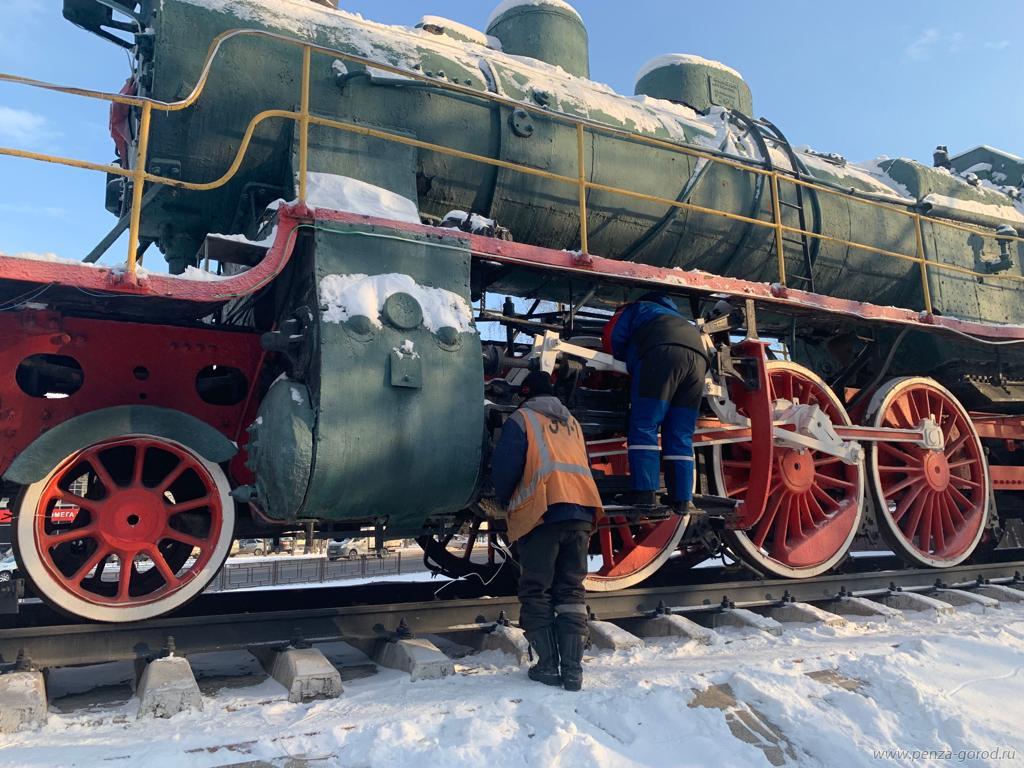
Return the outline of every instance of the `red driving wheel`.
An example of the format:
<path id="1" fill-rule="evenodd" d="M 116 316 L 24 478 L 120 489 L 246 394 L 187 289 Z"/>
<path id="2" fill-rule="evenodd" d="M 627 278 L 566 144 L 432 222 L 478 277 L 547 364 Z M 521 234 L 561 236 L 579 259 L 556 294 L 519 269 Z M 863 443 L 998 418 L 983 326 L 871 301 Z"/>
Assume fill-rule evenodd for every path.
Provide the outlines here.
<path id="1" fill-rule="evenodd" d="M 92 444 L 68 456 L 47 477 L 27 488 L 19 499 L 14 539 L 23 568 L 40 595 L 55 607 L 77 616 L 100 621 L 133 621 L 157 616 L 180 606 L 202 591 L 220 568 L 230 549 L 235 515 L 227 481 L 221 469 L 176 442 L 142 434 Z"/>
<path id="2" fill-rule="evenodd" d="M 860 524 L 864 489 L 863 466 L 845 464 L 839 458 L 811 450 L 800 450 L 776 445 L 774 451 L 771 484 L 764 513 L 749 530 L 726 532 L 729 547 L 741 558 L 760 571 L 782 578 L 804 578 L 816 576 L 834 567 L 846 554 Z M 835 424 L 850 425 L 850 419 L 841 401 L 815 373 L 796 364 L 782 361 L 769 361 L 768 367 L 772 399 L 817 406 Z M 724 496 L 743 499 L 749 485 L 752 461 L 751 443 L 718 445 L 713 452 L 713 464 L 718 488 Z"/>
<path id="3" fill-rule="evenodd" d="M 677 550 L 689 523 L 689 516 L 669 515 L 647 519 L 629 518 L 609 512 L 597 520 L 597 530 L 591 540 L 590 571 L 583 584 L 588 591 L 600 592 L 615 591 L 633 586 L 654 574 Z M 624 476 L 628 474 L 625 439 L 616 438 L 588 444 L 592 465 L 610 476 Z"/>
<path id="4" fill-rule="evenodd" d="M 970 556 L 984 533 L 989 499 L 988 471 L 979 436 L 965 409 L 950 392 L 931 379 L 914 377 L 893 380 L 876 393 L 868 409 L 869 417 L 875 427 L 916 428 L 925 419 L 932 419 L 942 431 L 943 445 L 942 450 L 932 450 L 906 443 L 873 443 L 869 451 L 869 467 L 880 527 L 895 552 L 913 562 L 932 567 L 948 567 L 961 563 Z"/>

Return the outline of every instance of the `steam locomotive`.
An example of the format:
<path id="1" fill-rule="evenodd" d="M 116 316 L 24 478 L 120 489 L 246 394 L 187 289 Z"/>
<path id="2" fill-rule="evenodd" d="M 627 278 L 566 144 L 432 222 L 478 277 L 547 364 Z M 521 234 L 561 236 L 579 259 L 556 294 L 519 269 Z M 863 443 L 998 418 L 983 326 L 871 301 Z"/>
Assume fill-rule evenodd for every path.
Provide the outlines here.
<path id="1" fill-rule="evenodd" d="M 622 366 L 599 348 L 601 329 L 615 306 L 653 289 L 675 296 L 701 329 L 714 361 L 698 431 L 699 489 L 712 514 L 699 520 L 609 505 L 593 536 L 591 590 L 621 589 L 642 582 L 671 561 L 681 567 L 721 554 L 773 577 L 812 578 L 837 567 L 855 550 L 889 550 L 913 565 L 942 569 L 1019 543 L 1024 473 L 1018 448 L 1024 432 L 1023 202 L 1024 160 L 985 146 L 953 156 L 940 147 L 931 167 L 901 158 L 862 164 L 790 144 L 779 126 L 754 116 L 753 95 L 738 71 L 693 55 L 663 55 L 642 69 L 631 97 L 589 80 L 589 44 L 583 19 L 563 0 L 506 0 L 495 9 L 485 33 L 433 15 L 411 28 L 384 26 L 309 0 L 64 0 L 67 20 L 129 51 L 133 71 L 119 93 L 92 93 L 22 82 L 109 101 L 117 161 L 106 172 L 106 207 L 119 221 L 85 260 L 94 262 L 124 230 L 133 244 L 126 269 L 0 256 L 0 362 L 7 373 L 0 388 L 0 465 L 18 562 L 36 594 L 63 611 L 94 621 L 134 622 L 171 612 L 199 594 L 221 567 L 235 538 L 280 535 L 315 525 L 321 536 L 418 537 L 430 568 L 456 578 L 475 574 L 485 581 L 511 566 L 503 519 L 486 483 L 489 450 L 515 403 L 515 383 L 533 367 L 554 373 L 558 392 L 586 429 L 596 480 L 608 498 L 628 483 L 624 448 L 629 384 Z M 136 267 L 150 250 L 162 253 L 169 273 Z"/>

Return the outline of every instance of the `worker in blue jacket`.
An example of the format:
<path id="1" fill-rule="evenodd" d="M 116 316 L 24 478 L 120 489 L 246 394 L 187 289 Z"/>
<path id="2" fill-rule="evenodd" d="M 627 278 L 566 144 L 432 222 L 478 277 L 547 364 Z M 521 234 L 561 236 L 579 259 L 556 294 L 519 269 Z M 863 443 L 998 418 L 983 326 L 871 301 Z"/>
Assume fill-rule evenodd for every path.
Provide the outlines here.
<path id="1" fill-rule="evenodd" d="M 648 293 L 635 302 L 622 307 L 607 325 L 604 332 L 606 350 L 625 363 L 632 378 L 628 441 L 628 455 L 633 491 L 619 498 L 621 503 L 636 507 L 657 507 L 661 462 L 665 462 L 669 505 L 679 514 L 697 513 L 692 501 L 695 466 L 693 440 L 709 362 L 701 334 L 681 313 L 670 297 L 659 293 Z"/>

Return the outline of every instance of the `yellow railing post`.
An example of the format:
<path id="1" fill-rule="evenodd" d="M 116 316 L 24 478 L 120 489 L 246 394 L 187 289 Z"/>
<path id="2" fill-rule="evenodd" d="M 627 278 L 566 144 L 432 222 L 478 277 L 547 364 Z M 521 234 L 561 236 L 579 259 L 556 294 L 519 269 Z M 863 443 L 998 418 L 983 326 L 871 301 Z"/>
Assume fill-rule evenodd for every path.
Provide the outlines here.
<path id="1" fill-rule="evenodd" d="M 933 314 L 932 300 L 930 291 L 928 267 L 924 247 L 922 215 L 918 212 L 914 217 L 916 249 L 917 256 L 920 272 L 925 310 L 928 315 Z"/>
<path id="2" fill-rule="evenodd" d="M 303 47 L 302 82 L 301 89 L 299 166 L 299 191 L 298 198 L 300 204 L 305 205 L 307 198 L 308 166 L 308 149 L 310 118 L 309 104 L 310 98 L 311 58 L 312 48 L 307 45 Z"/>
<path id="3" fill-rule="evenodd" d="M 152 104 L 147 102 L 143 105 L 140 123 L 137 151 L 132 175 L 133 183 L 133 193 L 130 225 L 129 230 L 128 253 L 127 262 L 130 279 L 135 280 L 137 273 L 137 257 L 139 246 L 139 238 L 144 190 L 147 172 L 147 161 L 152 112 Z"/>
<path id="4" fill-rule="evenodd" d="M 775 235 L 778 266 L 778 280 L 781 285 L 787 286 L 784 244 L 784 234 L 781 211 L 779 179 L 777 171 L 773 171 L 770 176 L 773 208 L 773 222 L 775 229 Z"/>
<path id="5" fill-rule="evenodd" d="M 579 189 L 580 228 L 581 250 L 583 254 L 589 254 L 587 200 L 587 186 L 585 156 L 585 138 L 584 127 L 582 123 L 576 122 L 577 134 L 577 150 Z"/>

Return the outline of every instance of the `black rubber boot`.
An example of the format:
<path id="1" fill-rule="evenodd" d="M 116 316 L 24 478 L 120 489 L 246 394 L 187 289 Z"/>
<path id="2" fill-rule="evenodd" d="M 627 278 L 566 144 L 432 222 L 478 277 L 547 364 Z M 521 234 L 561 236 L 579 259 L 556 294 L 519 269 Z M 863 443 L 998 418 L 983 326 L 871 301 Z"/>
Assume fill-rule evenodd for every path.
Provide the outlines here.
<path id="1" fill-rule="evenodd" d="M 558 647 L 561 658 L 562 684 L 566 691 L 578 691 L 582 690 L 583 676 L 582 660 L 587 637 L 577 631 L 569 631 L 565 629 L 561 629 L 558 634 Z"/>
<path id="2" fill-rule="evenodd" d="M 705 511 L 695 506 L 694 502 L 692 500 L 688 501 L 673 501 L 669 504 L 676 515 L 683 516 L 689 515 L 694 517 L 706 515 Z"/>
<path id="3" fill-rule="evenodd" d="M 538 662 L 528 670 L 528 677 L 532 680 L 550 686 L 560 686 L 562 681 L 559 671 L 559 646 L 553 626 L 525 633 L 526 638 L 537 653 L 539 658 Z"/>

